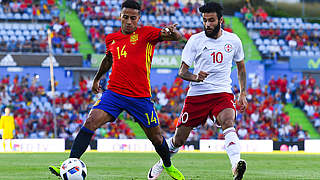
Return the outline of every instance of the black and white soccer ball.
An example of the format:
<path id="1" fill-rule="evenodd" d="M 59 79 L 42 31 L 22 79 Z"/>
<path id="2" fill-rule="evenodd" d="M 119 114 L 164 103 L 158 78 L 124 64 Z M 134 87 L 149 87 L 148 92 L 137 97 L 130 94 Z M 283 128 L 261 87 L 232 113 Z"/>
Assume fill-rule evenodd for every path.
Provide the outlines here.
<path id="1" fill-rule="evenodd" d="M 63 162 L 60 168 L 60 175 L 63 180 L 85 180 L 85 179 L 87 175 L 87 170 L 86 166 L 84 162 L 76 158 L 69 158 Z"/>

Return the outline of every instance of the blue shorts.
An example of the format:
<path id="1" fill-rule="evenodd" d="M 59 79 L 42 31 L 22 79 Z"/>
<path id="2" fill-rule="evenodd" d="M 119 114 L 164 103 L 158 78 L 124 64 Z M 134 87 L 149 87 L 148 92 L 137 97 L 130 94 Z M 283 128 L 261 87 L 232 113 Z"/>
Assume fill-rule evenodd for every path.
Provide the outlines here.
<path id="1" fill-rule="evenodd" d="M 127 111 L 128 113 L 134 117 L 136 121 L 142 124 L 145 128 L 155 127 L 159 125 L 159 122 L 157 114 L 154 108 L 154 106 L 153 102 L 151 102 L 150 98 L 138 98 L 130 97 L 116 93 L 110 90 L 105 90 L 107 91 L 104 91 L 100 99 L 94 104 L 92 109 L 100 109 L 108 113 L 114 117 L 116 119 L 123 110 Z"/>

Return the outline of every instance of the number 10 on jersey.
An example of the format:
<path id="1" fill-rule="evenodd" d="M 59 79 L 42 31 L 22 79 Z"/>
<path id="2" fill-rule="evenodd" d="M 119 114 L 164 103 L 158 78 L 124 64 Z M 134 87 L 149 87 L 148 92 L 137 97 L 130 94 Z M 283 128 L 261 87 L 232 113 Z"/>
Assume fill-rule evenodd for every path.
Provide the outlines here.
<path id="1" fill-rule="evenodd" d="M 221 63 L 223 60 L 223 54 L 220 52 L 216 52 L 218 53 L 214 52 L 210 55 L 213 57 L 213 63 Z"/>

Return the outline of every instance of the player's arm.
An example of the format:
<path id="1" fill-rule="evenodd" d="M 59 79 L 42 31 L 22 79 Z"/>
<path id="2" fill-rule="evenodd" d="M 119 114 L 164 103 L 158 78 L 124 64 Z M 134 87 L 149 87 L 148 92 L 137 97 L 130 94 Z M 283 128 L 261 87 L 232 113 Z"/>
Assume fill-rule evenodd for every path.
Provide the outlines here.
<path id="1" fill-rule="evenodd" d="M 176 29 L 177 24 L 172 24 L 174 25 L 170 25 L 162 29 L 160 35 L 160 39 L 163 41 L 176 41 L 181 39 L 182 37 L 181 33 Z"/>
<path id="2" fill-rule="evenodd" d="M 246 75 L 245 63 L 244 60 L 240 60 L 242 61 L 236 62 L 237 66 L 238 73 L 238 77 L 240 88 L 240 95 L 239 99 L 240 111 L 241 113 L 244 112 L 247 106 L 246 91 L 247 82 Z"/>
<path id="3" fill-rule="evenodd" d="M 181 65 L 178 73 L 179 77 L 180 77 L 185 80 L 195 82 L 202 82 L 209 74 L 203 71 L 200 71 L 197 76 L 189 71 L 189 66 L 184 62 L 183 61 Z"/>
<path id="4" fill-rule="evenodd" d="M 97 94 L 98 93 L 101 91 L 101 87 L 99 85 L 99 81 L 102 76 L 107 72 L 108 72 L 111 67 L 113 63 L 113 60 L 112 55 L 109 51 L 108 55 L 107 53 L 102 60 L 101 65 L 100 63 L 99 69 L 94 78 L 93 85 L 92 84 L 92 89 L 93 93 Z"/>

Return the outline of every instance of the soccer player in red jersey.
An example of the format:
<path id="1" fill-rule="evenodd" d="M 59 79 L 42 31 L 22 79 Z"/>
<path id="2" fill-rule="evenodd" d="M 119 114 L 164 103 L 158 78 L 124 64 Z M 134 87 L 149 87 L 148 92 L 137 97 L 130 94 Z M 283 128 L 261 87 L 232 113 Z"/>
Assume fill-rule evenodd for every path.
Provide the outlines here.
<path id="1" fill-rule="evenodd" d="M 80 158 L 87 148 L 94 131 L 105 123 L 115 121 L 119 114 L 124 110 L 134 117 L 154 146 L 156 151 L 162 159 L 165 171 L 174 179 L 183 180 L 185 179 L 181 172 L 172 165 L 168 146 L 164 138 L 161 134 L 157 114 L 150 99 L 151 95 L 150 76 L 150 69 L 155 46 L 159 41 L 175 41 L 180 39 L 181 35 L 175 28 L 176 24 L 170 25 L 163 29 L 147 26 L 139 28 L 137 24 L 140 18 L 140 6 L 135 0 L 128 0 L 122 3 L 120 16 L 121 22 L 121 28 L 118 32 L 107 35 L 105 40 L 107 49 L 106 54 L 101 63 L 99 69 L 94 78 L 92 90 L 95 94 L 101 92 L 101 88 L 99 84 L 100 79 L 112 66 L 112 71 L 108 83 L 107 90 L 103 92 L 102 96 L 95 104 L 89 114 L 89 116 L 74 141 L 69 158 Z M 49 169 L 55 175 L 60 176 L 59 168 L 50 165 Z"/>
<path id="2" fill-rule="evenodd" d="M 238 104 L 240 113 L 244 112 L 247 106 L 246 93 L 246 73 L 244 59 L 244 54 L 240 38 L 235 34 L 223 30 L 220 27 L 223 21 L 222 14 L 223 9 L 219 3 L 211 2 L 200 7 L 199 10 L 202 14 L 204 29 L 202 32 L 192 35 L 183 49 L 181 58 L 182 62 L 179 71 L 179 76 L 183 79 L 189 81 L 189 88 L 182 111 L 179 118 L 174 136 L 168 140 L 168 144 L 171 155 L 177 153 L 179 149 L 186 141 L 193 128 L 206 123 L 208 116 L 212 119 L 216 119 L 218 124 L 221 126 L 225 140 L 225 149 L 229 158 L 235 180 L 241 180 L 246 170 L 246 162 L 240 158 L 240 142 L 234 126 L 235 118 L 236 114 L 234 96 L 231 89 L 232 81 L 230 77 L 231 73 L 232 63 L 235 62 L 237 66 L 240 89 Z M 160 175 L 163 169 L 163 163 L 160 159 L 149 171 L 152 176 L 157 177 Z M 194 69 L 192 74 L 188 69 L 194 63 Z"/>

